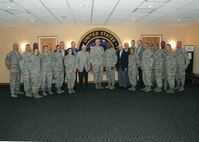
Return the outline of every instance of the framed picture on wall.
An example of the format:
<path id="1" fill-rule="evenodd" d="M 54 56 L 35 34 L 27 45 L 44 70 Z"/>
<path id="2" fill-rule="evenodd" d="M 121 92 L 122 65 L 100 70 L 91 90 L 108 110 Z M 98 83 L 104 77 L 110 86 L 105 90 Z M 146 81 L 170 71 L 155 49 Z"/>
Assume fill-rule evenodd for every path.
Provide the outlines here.
<path id="1" fill-rule="evenodd" d="M 143 34 L 142 33 L 141 38 L 143 41 L 144 42 L 146 42 L 151 41 L 153 45 L 154 44 L 157 43 L 161 49 L 161 47 L 162 35 L 158 35 L 148 34 Z"/>
<path id="2" fill-rule="evenodd" d="M 54 51 L 56 47 L 56 46 L 58 43 L 58 36 L 38 36 L 38 43 L 40 52 L 42 53 L 43 49 L 42 50 L 43 46 L 50 44 L 52 48 L 52 51 Z"/>

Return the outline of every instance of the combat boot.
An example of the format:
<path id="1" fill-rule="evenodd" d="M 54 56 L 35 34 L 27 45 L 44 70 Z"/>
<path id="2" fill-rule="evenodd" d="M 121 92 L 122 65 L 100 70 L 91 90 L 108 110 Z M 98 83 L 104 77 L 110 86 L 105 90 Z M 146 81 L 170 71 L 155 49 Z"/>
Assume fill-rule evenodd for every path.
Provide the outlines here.
<path id="1" fill-rule="evenodd" d="M 171 94 L 175 93 L 174 92 L 174 89 L 171 89 L 171 88 L 167 90 L 166 93 Z"/>
<path id="2" fill-rule="evenodd" d="M 72 92 L 71 88 L 68 88 L 68 93 L 71 94 L 72 94 Z"/>
<path id="3" fill-rule="evenodd" d="M 61 89 L 61 86 L 60 88 L 60 92 L 62 93 L 66 92 L 65 91 Z"/>
<path id="4" fill-rule="evenodd" d="M 133 88 L 131 87 L 127 89 L 130 91 L 132 91 Z"/>
<path id="5" fill-rule="evenodd" d="M 98 91 L 100 88 L 99 87 L 99 83 L 95 83 L 95 87 Z"/>
<path id="6" fill-rule="evenodd" d="M 37 93 L 33 93 L 33 98 L 39 99 L 43 97 L 39 95 L 38 92 Z"/>
<path id="7" fill-rule="evenodd" d="M 104 89 L 104 88 L 101 84 L 100 82 L 99 84 L 99 89 Z"/>
<path id="8" fill-rule="evenodd" d="M 159 87 L 157 87 L 153 90 L 157 93 L 162 92 L 162 89 Z"/>
<path id="9" fill-rule="evenodd" d="M 42 94 L 43 96 L 47 96 L 47 92 L 46 94 L 45 90 L 42 90 Z"/>
<path id="10" fill-rule="evenodd" d="M 111 87 L 108 89 L 113 90 L 115 89 L 115 88 L 114 84 L 111 84 Z"/>
<path id="11" fill-rule="evenodd" d="M 182 85 L 178 91 L 181 91 L 179 92 L 184 91 L 184 87 Z"/>
<path id="12" fill-rule="evenodd" d="M 51 95 L 54 93 L 51 91 L 51 88 L 48 88 L 48 94 L 52 94 Z"/>
<path id="13" fill-rule="evenodd" d="M 108 84 L 109 85 L 105 87 L 106 89 L 110 89 L 111 86 L 109 82 Z"/>
<path id="14" fill-rule="evenodd" d="M 164 90 L 166 91 L 167 90 L 167 86 L 164 86 Z"/>
<path id="15" fill-rule="evenodd" d="M 148 86 L 144 86 L 146 87 L 141 89 L 143 91 L 145 91 L 148 87 Z"/>
<path id="16" fill-rule="evenodd" d="M 27 97 L 32 97 L 32 92 L 28 91 L 25 93 L 26 98 Z"/>
<path id="17" fill-rule="evenodd" d="M 11 97 L 16 98 L 19 96 L 17 95 L 13 93 L 12 92 Z"/>
<path id="18" fill-rule="evenodd" d="M 74 93 L 75 93 L 75 91 L 72 87 L 71 92 Z"/>
<path id="19" fill-rule="evenodd" d="M 177 83 L 177 86 L 173 89 L 177 90 L 180 89 L 180 83 Z"/>
<path id="20" fill-rule="evenodd" d="M 24 94 L 24 93 L 20 91 L 16 91 L 17 96 L 18 95 L 20 95 Z"/>
<path id="21" fill-rule="evenodd" d="M 147 86 L 147 89 L 146 87 L 145 92 L 149 92 L 152 91 L 151 86 Z"/>
<path id="22" fill-rule="evenodd" d="M 61 94 L 62 93 L 59 86 L 58 88 L 57 86 L 57 91 L 55 91 L 59 94 Z"/>
<path id="23" fill-rule="evenodd" d="M 132 88 L 132 91 L 136 91 L 136 90 L 135 86 L 130 87 Z"/>

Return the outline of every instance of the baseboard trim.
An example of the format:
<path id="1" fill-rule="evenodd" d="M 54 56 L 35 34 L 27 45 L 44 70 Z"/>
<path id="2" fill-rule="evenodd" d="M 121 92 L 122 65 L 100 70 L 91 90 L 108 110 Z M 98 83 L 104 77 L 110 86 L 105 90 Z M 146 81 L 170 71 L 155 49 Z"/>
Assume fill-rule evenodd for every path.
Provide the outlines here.
<path id="1" fill-rule="evenodd" d="M 1 86 L 8 85 L 10 85 L 10 83 L 0 83 Z M 95 82 L 93 81 L 88 81 L 89 84 L 93 84 Z M 107 83 L 107 81 L 102 81 L 102 83 Z M 117 80 L 114 82 L 117 83 L 119 81 Z M 19 84 L 22 85 L 23 85 L 23 83 Z M 79 82 L 80 81 L 76 82 L 79 83 Z"/>

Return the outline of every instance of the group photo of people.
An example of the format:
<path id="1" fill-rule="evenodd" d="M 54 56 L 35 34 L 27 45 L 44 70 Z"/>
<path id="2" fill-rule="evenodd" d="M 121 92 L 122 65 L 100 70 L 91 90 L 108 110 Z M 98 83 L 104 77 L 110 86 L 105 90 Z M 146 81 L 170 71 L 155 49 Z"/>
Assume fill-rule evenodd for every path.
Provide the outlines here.
<path id="1" fill-rule="evenodd" d="M 141 40 L 136 41 L 132 40 L 130 46 L 128 42 L 121 44 L 117 47 L 113 47 L 109 42 L 107 45 L 106 51 L 100 44 L 100 39 L 96 39 L 95 44 L 88 53 L 87 46 L 83 44 L 80 49 L 78 49 L 75 41 L 71 41 L 71 47 L 67 49 L 65 47 L 65 43 L 61 41 L 53 52 L 52 45 L 48 44 L 42 47 L 40 52 L 37 42 L 32 45 L 26 44 L 24 53 L 20 53 L 18 43 L 13 43 L 13 51 L 8 53 L 5 59 L 5 64 L 10 73 L 10 91 L 11 97 L 17 98 L 20 95 L 25 94 L 26 97 L 41 98 L 44 96 L 55 94 L 74 94 L 78 91 L 85 90 L 89 90 L 88 76 L 89 71 L 93 74 L 95 87 L 96 90 L 105 89 L 113 90 L 118 86 L 117 88 L 132 91 L 141 90 L 147 93 L 153 91 L 157 93 L 164 91 L 168 93 L 172 94 L 176 91 L 184 91 L 185 79 L 185 71 L 189 64 L 189 58 L 183 46 L 181 41 L 178 40 L 175 51 L 171 46 L 164 41 L 162 41 L 160 46 L 158 43 L 153 43 L 150 41 L 144 42 Z M 24 91 L 20 90 L 21 77 L 23 79 Z M 104 82 L 103 76 L 105 73 L 107 82 Z M 116 80 L 116 72 L 118 75 L 118 80 Z"/>

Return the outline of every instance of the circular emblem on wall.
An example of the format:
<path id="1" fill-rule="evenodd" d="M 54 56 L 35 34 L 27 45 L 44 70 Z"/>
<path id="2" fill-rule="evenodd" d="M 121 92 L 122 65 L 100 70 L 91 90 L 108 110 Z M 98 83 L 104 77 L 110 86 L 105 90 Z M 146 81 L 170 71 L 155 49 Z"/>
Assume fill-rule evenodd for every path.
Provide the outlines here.
<path id="1" fill-rule="evenodd" d="M 81 47 L 83 44 L 87 46 L 87 51 L 90 51 L 91 48 L 95 46 L 95 40 L 98 39 L 100 40 L 100 46 L 101 46 L 106 50 L 108 44 L 115 48 L 117 50 L 118 45 L 122 42 L 121 41 L 115 33 L 107 29 L 103 28 L 97 28 L 93 29 L 85 33 L 81 38 L 79 43 L 78 44 L 79 49 L 81 50 Z"/>

